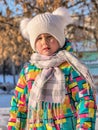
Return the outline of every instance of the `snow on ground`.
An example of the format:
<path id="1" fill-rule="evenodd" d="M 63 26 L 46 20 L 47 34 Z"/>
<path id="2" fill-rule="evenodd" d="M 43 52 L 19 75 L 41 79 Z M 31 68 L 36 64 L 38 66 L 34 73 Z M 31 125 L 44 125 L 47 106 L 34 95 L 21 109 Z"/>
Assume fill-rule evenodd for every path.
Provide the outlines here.
<path id="1" fill-rule="evenodd" d="M 13 91 L 15 90 L 9 91 L 11 92 L 4 91 L 0 89 L 0 130 L 7 130 L 7 125 L 9 116 L 10 102 L 12 95 L 13 97 Z M 13 77 L 14 76 L 8 75 L 6 77 L 6 84 L 8 82 L 13 83 Z M 0 75 L 0 83 L 3 83 L 3 77 L 4 76 Z M 16 83 L 18 78 L 18 77 L 16 74 Z"/>
<path id="2" fill-rule="evenodd" d="M 11 75 L 5 75 L 6 82 L 7 82 L 13 83 L 14 79 L 13 81 L 13 76 Z M 0 74 L 0 82 L 3 82 L 3 75 Z M 18 75 L 16 75 L 15 77 L 16 83 L 18 79 Z"/>
<path id="3" fill-rule="evenodd" d="M 6 108 L 10 107 L 10 102 L 12 95 L 8 94 L 0 94 L 0 108 L 5 108 L 6 106 Z"/>
<path id="4" fill-rule="evenodd" d="M 0 90 L 0 130 L 7 130 L 7 125 L 9 117 L 10 101 L 12 96 L 12 94 L 9 94 L 4 91 Z"/>
<path id="5" fill-rule="evenodd" d="M 5 106 L 4 108 L 0 108 L 0 130 L 7 130 L 7 126 L 9 117 L 9 107 L 6 108 Z"/>

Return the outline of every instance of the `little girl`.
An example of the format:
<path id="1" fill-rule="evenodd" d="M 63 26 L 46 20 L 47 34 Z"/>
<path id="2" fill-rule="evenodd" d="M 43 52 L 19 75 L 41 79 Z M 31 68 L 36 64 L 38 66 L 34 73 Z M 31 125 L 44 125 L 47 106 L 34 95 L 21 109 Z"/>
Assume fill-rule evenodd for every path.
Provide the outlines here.
<path id="1" fill-rule="evenodd" d="M 36 52 L 32 54 L 30 62 L 24 66 L 21 72 L 17 85 L 15 89 L 15 96 L 12 97 L 11 103 L 10 116 L 8 124 L 8 130 L 95 130 L 96 108 L 94 93 L 94 86 L 93 81 L 86 67 L 75 57 L 69 52 L 67 52 L 71 50 L 70 46 L 66 46 L 70 43 L 67 41 L 65 41 L 64 28 L 67 25 L 72 21 L 67 11 L 64 7 L 61 7 L 52 13 L 46 13 L 40 14 L 31 19 L 26 19 L 26 18 L 21 21 L 20 28 L 23 36 L 29 40 L 32 48 Z"/>

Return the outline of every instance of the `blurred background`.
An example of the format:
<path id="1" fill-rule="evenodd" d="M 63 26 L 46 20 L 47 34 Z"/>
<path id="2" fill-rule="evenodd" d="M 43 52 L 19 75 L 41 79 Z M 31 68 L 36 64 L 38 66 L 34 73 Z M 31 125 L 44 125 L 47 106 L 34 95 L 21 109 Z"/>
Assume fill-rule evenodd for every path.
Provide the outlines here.
<path id="1" fill-rule="evenodd" d="M 13 94 L 13 91 L 17 82 L 18 77 L 21 69 L 25 63 L 29 61 L 30 57 L 33 52 L 28 41 L 25 39 L 23 39 L 20 33 L 19 26 L 20 21 L 25 17 L 29 17 L 30 18 L 40 13 L 46 12 L 47 11 L 51 12 L 57 8 L 61 6 L 62 6 L 66 7 L 69 11 L 70 14 L 73 19 L 73 23 L 69 25 L 65 28 L 65 37 L 68 38 L 72 45 L 74 52 L 74 53 L 80 60 L 86 64 L 90 71 L 94 79 L 97 91 L 98 93 L 98 0 L 0 0 L 0 97 L 0 107 L 2 108 L 6 108 L 10 106 L 10 99 Z"/>

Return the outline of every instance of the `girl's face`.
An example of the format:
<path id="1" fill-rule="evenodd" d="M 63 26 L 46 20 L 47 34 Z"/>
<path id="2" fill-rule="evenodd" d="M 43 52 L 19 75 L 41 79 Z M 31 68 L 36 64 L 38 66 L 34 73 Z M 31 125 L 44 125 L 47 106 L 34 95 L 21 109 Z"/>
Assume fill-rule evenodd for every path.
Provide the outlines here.
<path id="1" fill-rule="evenodd" d="M 41 34 L 41 36 L 40 34 L 36 40 L 35 45 L 36 50 L 39 54 L 49 56 L 55 53 L 60 47 L 58 42 L 52 35 L 48 34 Z"/>

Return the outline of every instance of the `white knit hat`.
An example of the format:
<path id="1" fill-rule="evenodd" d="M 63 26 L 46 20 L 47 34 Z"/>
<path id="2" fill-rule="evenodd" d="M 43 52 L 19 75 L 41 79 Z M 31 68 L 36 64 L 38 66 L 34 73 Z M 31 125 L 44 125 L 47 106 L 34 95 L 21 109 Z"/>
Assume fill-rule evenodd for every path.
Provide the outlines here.
<path id="1" fill-rule="evenodd" d="M 52 13 L 48 13 L 48 12 L 36 15 L 34 18 L 30 19 L 26 18 L 21 21 L 20 25 L 20 29 L 23 36 L 25 38 L 29 40 L 32 48 L 33 48 L 34 51 L 36 51 L 35 46 L 35 42 L 37 38 L 40 34 L 47 33 L 51 35 L 56 38 L 56 39 L 59 43 L 59 44 L 61 48 L 64 44 L 65 40 L 64 29 L 68 24 L 72 23 L 72 19 L 69 14 L 66 8 L 64 7 L 60 7 L 57 9 Z"/>

